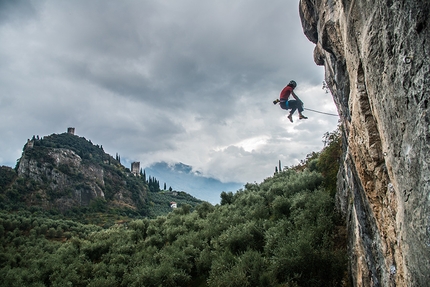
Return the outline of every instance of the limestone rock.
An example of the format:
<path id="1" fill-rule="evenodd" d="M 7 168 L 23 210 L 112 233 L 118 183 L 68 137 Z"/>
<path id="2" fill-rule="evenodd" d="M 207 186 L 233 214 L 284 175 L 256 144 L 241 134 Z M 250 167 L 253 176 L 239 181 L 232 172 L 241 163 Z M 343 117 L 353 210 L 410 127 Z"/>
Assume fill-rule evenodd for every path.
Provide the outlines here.
<path id="1" fill-rule="evenodd" d="M 300 0 L 300 13 L 304 33 L 315 45 L 314 57 L 316 64 L 325 66 L 325 80 L 331 91 L 341 117 L 344 142 L 343 165 L 339 173 L 338 186 L 338 206 L 344 213 L 348 225 L 351 278 L 354 286 L 430 286 L 430 272 L 430 113 L 429 108 L 430 82 L 430 2 L 419 0 L 377 0 L 373 1 L 361 0 L 350 1 L 338 0 Z"/>

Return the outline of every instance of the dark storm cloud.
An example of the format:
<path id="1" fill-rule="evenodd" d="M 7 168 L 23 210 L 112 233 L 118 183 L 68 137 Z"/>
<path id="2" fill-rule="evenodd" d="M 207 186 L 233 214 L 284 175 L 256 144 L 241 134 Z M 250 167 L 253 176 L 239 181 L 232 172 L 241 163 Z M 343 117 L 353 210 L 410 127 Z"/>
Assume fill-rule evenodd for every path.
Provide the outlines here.
<path id="1" fill-rule="evenodd" d="M 0 3 L 0 25 L 11 22 L 14 23 L 25 21 L 25 19 L 29 20 L 35 16 L 36 11 L 30 1 L 22 0 L 2 0 Z"/>

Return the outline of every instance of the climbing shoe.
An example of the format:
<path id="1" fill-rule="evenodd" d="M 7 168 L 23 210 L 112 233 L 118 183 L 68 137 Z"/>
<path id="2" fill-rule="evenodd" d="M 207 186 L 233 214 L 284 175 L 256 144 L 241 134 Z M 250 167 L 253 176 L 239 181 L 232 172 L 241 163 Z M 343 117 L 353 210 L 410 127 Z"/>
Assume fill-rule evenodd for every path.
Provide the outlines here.
<path id="1" fill-rule="evenodd" d="M 307 119 L 309 118 L 303 115 L 299 115 L 299 119 Z"/>
<path id="2" fill-rule="evenodd" d="M 288 117 L 288 119 L 291 121 L 289 122 L 293 122 L 293 121 L 291 113 Z"/>

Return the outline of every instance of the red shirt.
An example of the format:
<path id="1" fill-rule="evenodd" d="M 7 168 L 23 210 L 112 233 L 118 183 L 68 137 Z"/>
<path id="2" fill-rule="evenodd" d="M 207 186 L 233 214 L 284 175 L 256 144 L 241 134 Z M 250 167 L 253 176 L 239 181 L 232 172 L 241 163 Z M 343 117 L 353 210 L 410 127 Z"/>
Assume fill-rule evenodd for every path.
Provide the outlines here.
<path id="1" fill-rule="evenodd" d="M 293 90 L 293 87 L 292 87 L 288 85 L 281 91 L 280 96 L 280 100 L 283 101 L 288 101 L 288 99 L 291 94 Z"/>

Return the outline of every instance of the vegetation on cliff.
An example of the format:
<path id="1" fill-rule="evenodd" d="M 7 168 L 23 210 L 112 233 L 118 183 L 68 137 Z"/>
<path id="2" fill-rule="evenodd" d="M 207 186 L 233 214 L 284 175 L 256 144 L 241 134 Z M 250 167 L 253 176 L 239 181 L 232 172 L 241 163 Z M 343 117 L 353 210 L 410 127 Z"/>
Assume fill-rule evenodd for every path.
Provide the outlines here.
<path id="1" fill-rule="evenodd" d="M 67 220 L 56 220 L 24 211 L 13 213 L 0 212 L 0 275 L 3 286 L 313 286 L 346 286 L 343 281 L 346 270 L 346 252 L 341 230 L 342 223 L 335 211 L 332 191 L 327 189 L 333 179 L 325 178 L 326 171 L 336 168 L 338 162 L 332 159 L 333 153 L 339 146 L 339 141 L 335 139 L 330 141 L 321 153 L 313 153 L 298 166 L 287 168 L 260 183 L 249 184 L 235 193 L 221 193 L 221 205 L 214 206 L 206 202 L 200 204 L 193 211 L 190 205 L 185 204 L 166 215 L 151 219 L 139 219 L 106 228 Z"/>

